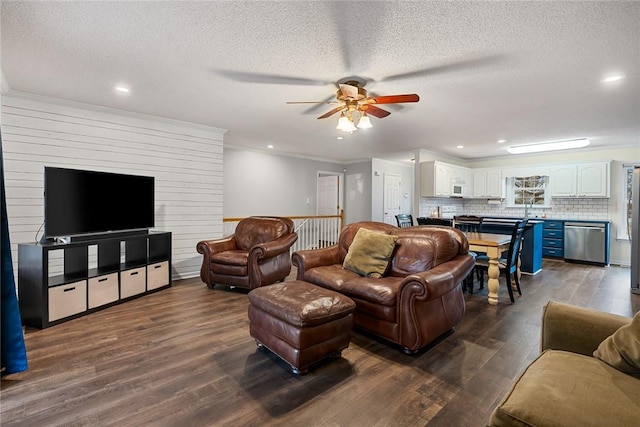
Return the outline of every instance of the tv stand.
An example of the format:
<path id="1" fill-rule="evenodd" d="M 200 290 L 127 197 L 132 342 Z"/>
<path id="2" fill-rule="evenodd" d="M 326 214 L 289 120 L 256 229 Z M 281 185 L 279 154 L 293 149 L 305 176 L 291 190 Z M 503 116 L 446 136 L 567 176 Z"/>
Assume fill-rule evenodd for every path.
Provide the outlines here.
<path id="1" fill-rule="evenodd" d="M 171 232 L 160 232 L 137 231 L 132 233 L 125 233 L 84 236 L 66 243 L 54 242 L 18 244 L 18 288 L 19 302 L 23 325 L 43 329 L 171 286 Z"/>

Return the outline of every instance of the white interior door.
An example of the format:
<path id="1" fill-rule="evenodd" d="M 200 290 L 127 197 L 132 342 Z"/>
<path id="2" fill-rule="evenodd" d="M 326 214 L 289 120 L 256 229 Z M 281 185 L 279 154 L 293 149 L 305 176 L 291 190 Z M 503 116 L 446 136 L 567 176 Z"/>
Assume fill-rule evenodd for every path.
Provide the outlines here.
<path id="1" fill-rule="evenodd" d="M 335 175 L 331 175 L 327 176 L 318 176 L 317 203 L 317 215 L 337 215 L 339 212 L 339 176 Z"/>
<path id="2" fill-rule="evenodd" d="M 320 172 L 318 175 L 317 188 L 317 215 L 337 215 L 340 213 L 342 200 L 341 193 L 341 180 L 339 174 L 328 174 Z M 317 229 L 314 231 L 317 233 L 319 247 L 324 247 L 336 243 L 339 232 L 339 224 L 337 218 L 325 218 L 316 223 Z"/>
<path id="3" fill-rule="evenodd" d="M 401 205 L 401 191 L 402 185 L 401 176 L 396 174 L 384 173 L 383 185 L 384 191 L 383 199 L 384 211 L 384 222 L 388 224 L 397 225 L 397 221 L 394 217 L 400 213 Z"/>

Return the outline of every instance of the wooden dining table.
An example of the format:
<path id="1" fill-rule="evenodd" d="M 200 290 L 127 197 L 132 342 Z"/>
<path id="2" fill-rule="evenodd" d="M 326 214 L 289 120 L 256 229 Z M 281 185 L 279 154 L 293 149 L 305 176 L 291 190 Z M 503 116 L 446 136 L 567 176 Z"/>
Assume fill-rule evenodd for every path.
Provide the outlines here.
<path id="1" fill-rule="evenodd" d="M 498 265 L 498 261 L 502 253 L 508 250 L 511 239 L 511 235 L 477 232 L 464 232 L 469 242 L 469 251 L 482 252 L 486 253 L 489 258 L 488 277 L 488 303 L 492 305 L 498 305 L 498 300 L 499 280 L 500 270 Z M 518 259 L 518 275 L 520 274 L 519 267 L 520 263 Z"/>

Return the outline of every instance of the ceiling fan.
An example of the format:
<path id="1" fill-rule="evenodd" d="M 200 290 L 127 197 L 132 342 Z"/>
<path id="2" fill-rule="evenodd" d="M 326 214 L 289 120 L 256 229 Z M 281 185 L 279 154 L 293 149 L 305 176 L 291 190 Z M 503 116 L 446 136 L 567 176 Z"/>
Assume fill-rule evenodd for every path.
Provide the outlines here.
<path id="1" fill-rule="evenodd" d="M 341 113 L 338 123 L 337 129 L 347 132 L 352 132 L 360 128 L 368 128 L 372 127 L 369 115 L 379 118 L 383 118 L 389 116 L 390 112 L 376 106 L 375 104 L 392 104 L 414 102 L 418 102 L 420 97 L 416 94 L 407 94 L 369 97 L 363 81 L 353 80 L 349 80 L 337 84 L 339 88 L 336 92 L 336 97 L 337 101 L 332 101 L 310 102 L 298 101 L 287 102 L 287 104 L 339 104 L 337 107 L 318 117 L 318 119 L 325 119 L 337 113 Z"/>

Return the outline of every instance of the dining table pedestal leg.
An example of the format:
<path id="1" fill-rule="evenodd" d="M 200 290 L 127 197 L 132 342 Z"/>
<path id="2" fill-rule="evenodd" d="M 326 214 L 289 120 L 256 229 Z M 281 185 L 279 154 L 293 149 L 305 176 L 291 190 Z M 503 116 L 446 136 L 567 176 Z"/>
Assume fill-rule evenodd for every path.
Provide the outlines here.
<path id="1" fill-rule="evenodd" d="M 491 305 L 497 305 L 498 303 L 499 277 L 500 271 L 497 258 L 490 258 L 489 262 L 488 271 L 488 303 Z"/>

